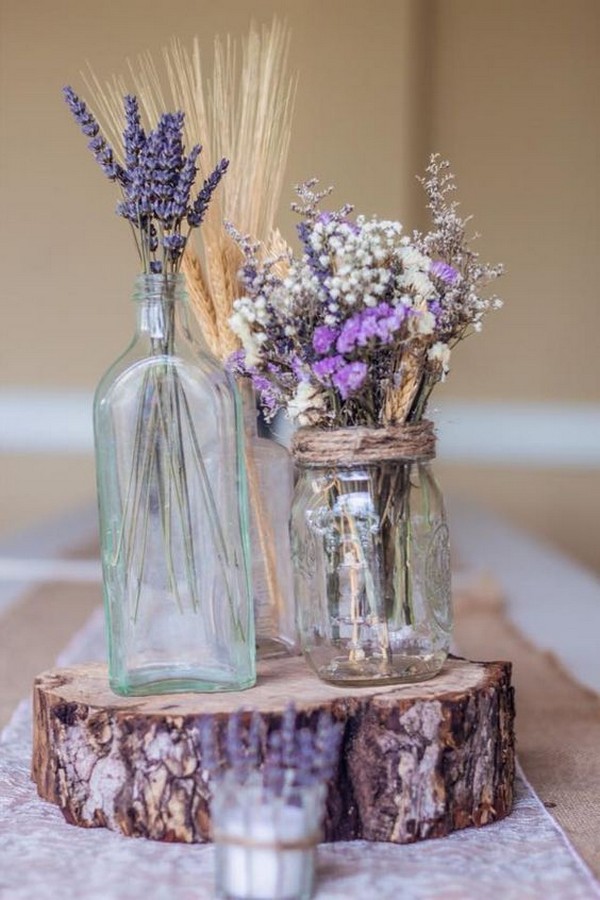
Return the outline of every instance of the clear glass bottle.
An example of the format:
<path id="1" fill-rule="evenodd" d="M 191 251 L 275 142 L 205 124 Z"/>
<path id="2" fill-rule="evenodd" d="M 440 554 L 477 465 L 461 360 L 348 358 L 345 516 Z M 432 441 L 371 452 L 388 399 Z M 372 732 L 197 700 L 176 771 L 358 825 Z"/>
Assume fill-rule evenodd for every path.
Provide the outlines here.
<path id="1" fill-rule="evenodd" d="M 252 581 L 254 600 L 257 651 L 260 658 L 298 653 L 294 604 L 294 593 L 289 525 L 293 492 L 293 464 L 288 451 L 274 440 L 259 435 L 257 427 L 257 409 L 255 392 L 246 380 L 242 386 L 245 426 L 246 473 L 248 482 L 250 513 L 250 532 L 252 563 Z"/>
<path id="2" fill-rule="evenodd" d="M 249 570 L 247 493 L 244 469 L 241 405 L 233 379 L 207 350 L 188 307 L 182 276 L 142 275 L 137 280 L 134 296 L 137 312 L 137 330 L 128 349 L 107 372 L 98 387 L 93 408 L 105 606 L 109 645 L 109 672 L 111 687 L 120 694 L 153 694 L 180 691 L 213 691 L 246 689 L 255 683 L 255 641 Z"/>
<path id="3" fill-rule="evenodd" d="M 307 659 L 321 678 L 330 683 L 368 685 L 427 680 L 440 671 L 449 650 L 452 619 L 450 588 L 449 541 L 443 499 L 428 462 L 383 462 L 374 464 L 339 467 L 300 464 L 292 515 L 292 545 L 300 640 Z"/>

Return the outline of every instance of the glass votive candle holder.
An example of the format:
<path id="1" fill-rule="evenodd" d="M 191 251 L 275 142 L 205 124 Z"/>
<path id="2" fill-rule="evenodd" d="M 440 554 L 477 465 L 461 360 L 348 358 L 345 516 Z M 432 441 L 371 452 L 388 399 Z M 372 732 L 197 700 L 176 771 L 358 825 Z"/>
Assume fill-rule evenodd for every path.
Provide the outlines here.
<path id="1" fill-rule="evenodd" d="M 259 773 L 254 773 L 242 784 L 229 772 L 221 778 L 214 791 L 211 807 L 213 838 L 215 845 L 216 895 L 223 900 L 307 900 L 312 896 L 315 877 L 316 848 L 320 839 L 326 792 L 326 785 L 318 783 L 294 787 L 280 794 L 267 790 Z"/>

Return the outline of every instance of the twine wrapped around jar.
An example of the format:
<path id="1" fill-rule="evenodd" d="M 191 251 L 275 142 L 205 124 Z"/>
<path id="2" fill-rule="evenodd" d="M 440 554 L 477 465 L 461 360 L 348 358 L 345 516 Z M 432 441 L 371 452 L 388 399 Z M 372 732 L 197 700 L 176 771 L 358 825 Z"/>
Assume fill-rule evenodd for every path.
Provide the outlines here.
<path id="1" fill-rule="evenodd" d="M 427 419 L 417 423 L 371 428 L 361 426 L 326 430 L 311 428 L 301 428 L 293 435 L 291 451 L 295 461 L 305 466 L 352 466 L 358 464 L 375 464 L 388 461 L 409 462 L 430 460 L 436 456 L 436 440 L 433 423 Z"/>

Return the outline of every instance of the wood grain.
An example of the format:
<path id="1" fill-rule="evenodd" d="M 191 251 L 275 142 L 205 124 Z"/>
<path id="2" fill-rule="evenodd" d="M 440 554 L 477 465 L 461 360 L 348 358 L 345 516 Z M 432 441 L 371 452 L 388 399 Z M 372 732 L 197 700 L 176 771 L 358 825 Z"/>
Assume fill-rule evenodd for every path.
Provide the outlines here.
<path id="1" fill-rule="evenodd" d="M 345 724 L 340 765 L 329 792 L 325 830 L 326 841 L 361 839 L 405 843 L 445 834 L 468 825 L 485 825 L 510 813 L 514 772 L 514 702 L 509 662 L 476 663 L 450 658 L 439 676 L 428 682 L 384 688 L 344 689 L 322 683 L 298 657 L 263 661 L 257 686 L 243 693 L 193 694 L 123 698 L 110 691 L 105 666 L 89 665 L 50 670 L 37 677 L 34 687 L 34 729 L 33 776 L 40 796 L 58 805 L 68 822 L 85 827 L 104 826 L 123 833 L 166 841 L 203 842 L 209 837 L 208 789 L 203 774 L 198 741 L 198 725 L 208 715 L 222 729 L 230 714 L 241 707 L 259 709 L 271 729 L 278 727 L 286 704 L 292 697 L 305 724 L 313 725 L 323 709 Z"/>

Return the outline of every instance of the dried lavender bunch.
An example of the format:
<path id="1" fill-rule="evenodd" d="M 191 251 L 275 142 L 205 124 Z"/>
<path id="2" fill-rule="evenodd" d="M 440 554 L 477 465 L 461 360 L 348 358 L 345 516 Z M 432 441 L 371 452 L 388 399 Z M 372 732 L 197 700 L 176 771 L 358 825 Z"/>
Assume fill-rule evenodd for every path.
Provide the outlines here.
<path id="1" fill-rule="evenodd" d="M 471 331 L 479 331 L 484 313 L 500 305 L 498 298 L 483 299 L 480 287 L 501 274 L 501 267 L 481 266 L 466 237 L 466 221 L 458 217 L 456 204 L 446 200 L 454 185 L 446 163 L 432 156 L 424 183 L 435 228 L 427 234 L 405 235 L 399 222 L 350 216 L 353 207 L 346 205 L 337 211 L 323 210 L 321 204 L 331 191 L 317 191 L 315 178 L 296 188 L 300 200 L 291 207 L 303 218 L 297 227 L 303 255 L 265 259 L 261 247 L 229 226 L 246 259 L 239 275 L 245 294 L 236 302 L 230 324 L 244 347 L 229 360 L 233 370 L 250 378 L 261 396 L 267 418 L 282 407 L 296 424 L 329 427 L 364 425 L 373 427 L 420 420 L 433 385 L 448 374 L 451 348 Z"/>
<path id="2" fill-rule="evenodd" d="M 122 197 L 115 211 L 132 225 L 143 273 L 170 274 L 178 273 L 191 230 L 202 223 L 212 197 L 228 167 L 228 160 L 222 159 L 194 197 L 193 190 L 198 170 L 197 162 L 201 153 L 201 145 L 194 145 L 186 156 L 183 140 L 184 112 L 162 114 L 155 128 L 147 133 L 142 126 L 137 98 L 131 95 L 124 96 L 125 126 L 123 134 L 123 155 L 125 166 L 118 164 L 114 152 L 101 132 L 95 117 L 70 86 L 63 88 L 66 103 L 85 136 L 89 138 L 88 146 L 107 177 L 121 187 Z"/>
<path id="3" fill-rule="evenodd" d="M 248 714 L 240 710 L 230 716 L 222 739 L 225 751 L 222 760 L 217 751 L 218 741 L 211 720 L 204 720 L 200 727 L 199 735 L 203 766 L 208 772 L 211 779 L 218 779 L 227 773 L 241 785 L 251 777 L 260 776 L 265 795 L 276 797 L 293 793 L 296 788 L 326 782 L 331 779 L 337 766 L 342 732 L 342 726 L 325 713 L 321 714 L 314 732 L 308 727 L 298 728 L 298 716 L 294 704 L 290 702 L 283 714 L 280 727 L 266 735 L 266 725 L 262 716 L 254 710 L 247 729 L 243 723 Z"/>

